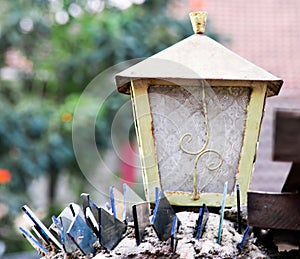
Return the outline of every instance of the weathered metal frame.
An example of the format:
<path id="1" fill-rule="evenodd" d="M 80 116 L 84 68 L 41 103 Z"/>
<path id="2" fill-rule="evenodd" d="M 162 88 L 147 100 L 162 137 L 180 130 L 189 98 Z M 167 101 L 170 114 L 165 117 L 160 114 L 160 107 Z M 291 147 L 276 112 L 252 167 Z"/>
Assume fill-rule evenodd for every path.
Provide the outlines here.
<path id="1" fill-rule="evenodd" d="M 155 200 L 155 187 L 161 188 L 158 163 L 157 160 L 155 142 L 153 132 L 152 118 L 149 101 L 148 91 L 148 87 L 152 85 L 180 85 L 199 86 L 199 80 L 173 79 L 171 81 L 158 79 L 139 79 L 131 82 L 131 95 L 138 143 L 142 167 L 145 192 L 147 200 L 153 203 Z M 245 129 L 243 143 L 239 161 L 238 172 L 236 175 L 236 183 L 240 183 L 241 203 L 245 204 L 247 200 L 247 191 L 249 187 L 256 154 L 257 142 L 259 135 L 264 110 L 265 100 L 267 93 L 267 84 L 265 81 L 221 80 L 206 80 L 209 85 L 213 87 L 223 86 L 249 87 L 251 91 L 250 99 L 247 110 Z M 222 199 L 222 193 L 200 193 L 200 199 L 192 201 L 190 192 L 166 192 L 165 194 L 172 205 L 183 206 L 202 206 L 203 202 L 209 206 L 220 206 Z M 232 206 L 236 204 L 236 192 L 235 189 L 232 193 L 227 195 L 226 206 Z"/>

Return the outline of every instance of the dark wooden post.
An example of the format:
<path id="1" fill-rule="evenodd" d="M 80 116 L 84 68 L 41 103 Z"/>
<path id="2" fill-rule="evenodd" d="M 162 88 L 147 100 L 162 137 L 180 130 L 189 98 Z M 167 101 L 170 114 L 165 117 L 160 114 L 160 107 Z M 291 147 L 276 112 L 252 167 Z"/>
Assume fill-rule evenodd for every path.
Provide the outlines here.
<path id="1" fill-rule="evenodd" d="M 273 159 L 276 161 L 280 161 L 293 162 L 289 173 L 283 185 L 281 193 L 272 193 L 256 192 L 252 191 L 248 192 L 248 220 L 250 225 L 253 226 L 263 228 L 295 230 L 300 230 L 300 148 L 300 111 L 290 110 L 278 110 L 276 113 L 274 125 L 275 129 L 273 149 Z"/>
<path id="2" fill-rule="evenodd" d="M 277 111 L 276 114 L 275 128 L 274 145 L 274 149 L 273 156 L 275 161 L 286 161 L 293 162 L 293 164 L 289 174 L 282 189 L 282 192 L 291 192 L 300 191 L 300 111 Z"/>

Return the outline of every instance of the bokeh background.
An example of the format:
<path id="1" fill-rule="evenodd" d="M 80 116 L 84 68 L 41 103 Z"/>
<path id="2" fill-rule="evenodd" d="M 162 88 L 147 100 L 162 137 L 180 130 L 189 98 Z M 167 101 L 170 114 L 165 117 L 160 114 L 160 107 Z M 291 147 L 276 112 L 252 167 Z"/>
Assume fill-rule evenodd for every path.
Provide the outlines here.
<path id="1" fill-rule="evenodd" d="M 72 125 L 75 108 L 83 91 L 96 75 L 112 66 L 130 59 L 147 57 L 191 35 L 192 31 L 188 16 L 188 12 L 202 9 L 208 12 L 207 34 L 242 56 L 283 79 L 285 83 L 279 96 L 268 99 L 259 146 L 258 156 L 251 186 L 252 190 L 279 191 L 288 171 L 289 163 L 272 162 L 272 142 L 274 110 L 280 107 L 299 108 L 300 89 L 298 85 L 300 62 L 300 30 L 298 25 L 300 21 L 300 2 L 296 0 L 263 0 L 244 1 L 232 0 L 170 0 L 166 1 L 156 0 L 14 0 L 0 2 L 0 180 L 0 255 L 5 246 L 6 258 L 26 258 L 24 254 L 16 255 L 22 251 L 32 250 L 18 232 L 17 227 L 22 220 L 20 207 L 24 204 L 30 205 L 46 225 L 50 224 L 50 216 L 57 213 L 70 202 L 78 202 L 80 192 L 90 192 L 97 201 L 97 190 L 88 182 L 78 166 L 72 146 Z M 124 180 L 142 196 L 142 188 L 133 184 L 141 179 L 139 172 L 131 163 L 124 163 L 113 150 L 111 128 L 113 118 L 122 105 L 129 101 L 129 97 L 113 92 L 98 112 L 95 130 L 97 148 L 104 158 L 105 163 L 111 165 L 113 173 L 111 179 L 107 179 L 107 186 L 114 185 L 119 187 Z M 121 149 L 129 160 L 135 160 L 134 128 L 126 137 L 132 140 L 129 147 L 125 145 Z M 99 165 L 96 173 L 100 178 L 104 165 Z M 81 126 L 83 134 L 88 126 L 83 119 Z M 86 117 L 91 116 L 88 111 L 90 101 L 86 100 Z M 124 118 L 133 121 L 132 115 L 128 113 Z"/>

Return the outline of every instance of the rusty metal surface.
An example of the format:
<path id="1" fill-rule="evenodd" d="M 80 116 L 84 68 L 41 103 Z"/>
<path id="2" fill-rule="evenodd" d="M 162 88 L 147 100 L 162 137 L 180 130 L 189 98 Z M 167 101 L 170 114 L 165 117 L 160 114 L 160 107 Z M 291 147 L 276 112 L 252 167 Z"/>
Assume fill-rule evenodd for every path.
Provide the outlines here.
<path id="1" fill-rule="evenodd" d="M 207 13 L 202 11 L 198 11 L 200 12 L 193 12 L 189 13 L 190 19 L 192 24 L 193 30 L 195 34 L 203 34 L 205 31 L 206 22 L 207 18 Z"/>
<path id="2" fill-rule="evenodd" d="M 120 92 L 129 93 L 130 80 L 145 78 L 168 79 L 198 79 L 240 81 L 264 81 L 268 82 L 268 96 L 276 95 L 279 91 L 283 81 L 261 68 L 257 66 L 231 51 L 212 39 L 204 35 L 195 34 L 185 39 L 141 62 L 131 67 L 116 75 L 116 84 Z"/>

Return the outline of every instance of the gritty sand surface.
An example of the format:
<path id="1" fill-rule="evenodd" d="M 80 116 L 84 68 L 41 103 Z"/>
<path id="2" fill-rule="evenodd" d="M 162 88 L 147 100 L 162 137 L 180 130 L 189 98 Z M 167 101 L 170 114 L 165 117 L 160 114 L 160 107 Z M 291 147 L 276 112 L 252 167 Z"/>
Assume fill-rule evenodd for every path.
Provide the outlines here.
<path id="1" fill-rule="evenodd" d="M 177 234 L 178 242 L 176 253 L 170 252 L 170 240 L 164 242 L 160 242 L 151 226 L 146 228 L 144 239 L 140 245 L 136 247 L 133 224 L 129 224 L 128 229 L 123 240 L 119 244 L 113 251 L 108 251 L 104 249 L 96 241 L 95 245 L 97 252 L 95 256 L 83 256 L 78 253 L 71 256 L 67 256 L 60 253 L 49 253 L 44 258 L 70 259 L 77 258 L 83 259 L 92 258 L 96 259 L 107 258 L 290 258 L 288 257 L 281 257 L 269 251 L 261 245 L 257 245 L 256 238 L 251 235 L 240 252 L 237 246 L 242 240 L 242 235 L 237 232 L 232 221 L 224 219 L 223 224 L 223 230 L 222 234 L 221 245 L 216 243 L 219 223 L 219 215 L 210 213 L 208 221 L 205 230 L 201 239 L 196 241 L 193 237 L 193 231 L 198 214 L 191 212 L 180 212 L 176 214 L 182 223 Z"/>

